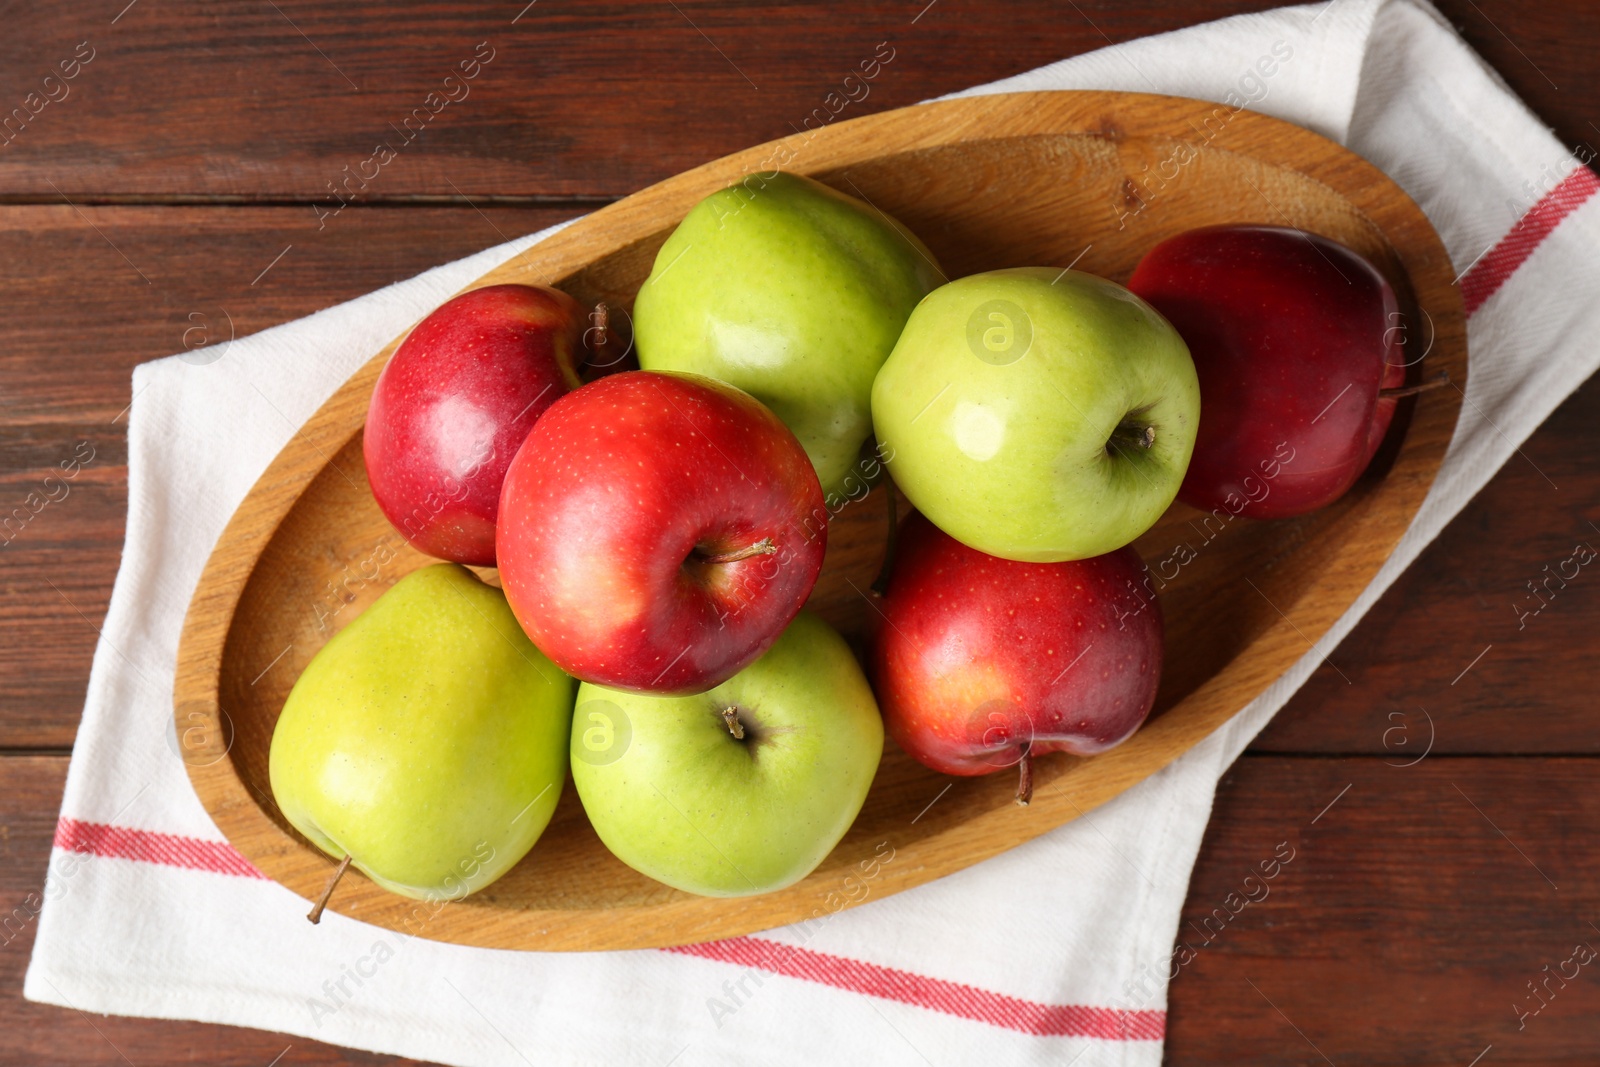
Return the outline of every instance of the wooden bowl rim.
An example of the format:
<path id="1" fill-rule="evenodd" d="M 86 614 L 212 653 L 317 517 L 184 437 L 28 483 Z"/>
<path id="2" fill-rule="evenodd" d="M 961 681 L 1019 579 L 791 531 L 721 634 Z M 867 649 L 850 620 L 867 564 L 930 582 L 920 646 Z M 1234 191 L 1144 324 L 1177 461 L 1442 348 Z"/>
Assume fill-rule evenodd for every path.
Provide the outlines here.
<path id="1" fill-rule="evenodd" d="M 897 892 L 979 862 L 1076 818 L 1166 766 L 1225 723 L 1295 663 L 1349 607 L 1354 598 L 1317 596 L 1366 586 L 1412 521 L 1442 462 L 1459 416 L 1467 370 L 1464 308 L 1448 255 L 1422 210 L 1386 175 L 1347 149 L 1292 123 L 1208 101 L 1113 91 L 1044 91 L 955 98 L 866 116 L 758 145 L 677 175 L 585 216 L 472 282 L 466 289 L 508 281 L 560 282 L 649 233 L 640 224 L 679 219 L 704 196 L 752 174 L 778 168 L 813 175 L 874 159 L 957 144 L 1045 136 L 1091 136 L 1114 142 L 1142 138 L 1178 141 L 1218 110 L 1229 111 L 1228 128 L 1250 144 L 1249 159 L 1305 176 L 1354 208 L 1389 244 L 1434 327 L 1428 370 L 1445 369 L 1456 386 L 1417 396 L 1406 436 L 1389 471 L 1364 506 L 1348 515 L 1347 545 L 1365 545 L 1359 562 L 1345 549 L 1288 604 L 1275 605 L 1282 617 L 1208 680 L 1119 748 L 1094 758 L 1094 779 L 1074 789 L 1040 790 L 1027 810 L 1004 804 L 906 849 L 938 853 L 886 866 L 871 898 Z M 206 563 L 186 616 L 177 661 L 173 701 L 181 732 L 199 723 L 209 737 L 231 737 L 219 700 L 224 648 L 241 597 L 264 550 L 306 488 L 360 429 L 371 385 L 404 333 L 340 386 L 275 457 L 233 514 Z M 407 903 L 362 878 L 346 879 L 330 908 L 385 926 L 457 943 L 497 947 L 579 950 L 657 947 L 730 937 L 810 918 L 827 892 L 811 876 L 790 888 L 728 904 L 685 894 L 645 906 L 610 909 L 603 924 L 591 921 L 597 910 L 521 909 L 497 911 L 491 921 L 463 905 L 446 908 L 417 931 L 397 917 Z M 221 832 L 259 870 L 305 897 L 315 896 L 334 862 L 275 823 L 228 757 L 211 762 L 185 761 L 192 786 Z M 1416 239 L 1394 246 L 1397 232 Z"/>

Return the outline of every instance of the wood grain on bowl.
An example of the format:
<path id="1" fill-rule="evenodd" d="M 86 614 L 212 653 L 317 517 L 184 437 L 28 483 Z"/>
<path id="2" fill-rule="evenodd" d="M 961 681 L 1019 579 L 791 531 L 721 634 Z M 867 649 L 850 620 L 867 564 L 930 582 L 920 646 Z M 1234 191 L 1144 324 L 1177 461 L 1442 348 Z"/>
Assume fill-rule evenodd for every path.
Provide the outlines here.
<path id="1" fill-rule="evenodd" d="M 358 875 L 345 878 L 329 907 L 348 916 L 446 941 L 503 948 L 582 950 L 672 945 L 749 933 L 901 891 L 988 858 L 1084 814 L 1169 764 L 1237 712 L 1304 654 L 1361 593 L 1408 526 L 1442 461 L 1459 412 L 1461 392 L 1440 388 L 1408 400 L 1375 467 L 1338 504 L 1300 519 L 1262 524 L 1175 507 L 1136 544 L 1154 573 L 1167 623 L 1167 666 L 1153 719 L 1125 745 L 1097 758 L 1042 757 L 1032 807 L 1015 806 L 1011 775 L 952 780 L 921 767 L 890 745 L 859 820 L 819 870 L 789 889 L 733 902 L 696 897 L 657 884 L 614 860 L 591 831 L 569 786 L 547 831 L 521 865 L 483 892 L 441 908 L 390 895 Z M 1418 207 L 1373 166 L 1324 138 L 1287 123 L 1202 102 L 1137 94 L 1066 92 L 991 96 L 943 102 L 845 122 L 739 153 L 676 177 L 598 211 L 473 283 L 542 282 L 626 310 L 670 230 L 702 196 L 742 179 L 759 196 L 760 174 L 778 167 L 809 174 L 900 218 L 925 240 L 951 276 L 1017 265 L 1070 265 L 1123 282 L 1149 245 L 1197 225 L 1250 222 L 1297 226 L 1336 238 L 1372 259 L 1396 287 L 1428 355 L 1418 368 L 1466 384 L 1465 317 L 1447 253 Z M 315 897 L 335 864 L 289 829 L 269 795 L 266 759 L 272 728 L 294 678 L 325 641 L 397 579 L 426 561 L 388 527 L 367 490 L 359 443 L 368 396 L 393 343 L 361 369 L 303 426 L 242 503 L 209 560 L 186 619 L 175 690 L 176 714 L 216 747 L 189 760 L 190 779 L 218 826 L 252 863 L 302 896 Z M 885 503 L 881 489 L 839 514 L 812 607 L 859 643 L 877 616 L 867 590 L 882 552 Z M 893 853 L 864 884 L 857 865 Z"/>

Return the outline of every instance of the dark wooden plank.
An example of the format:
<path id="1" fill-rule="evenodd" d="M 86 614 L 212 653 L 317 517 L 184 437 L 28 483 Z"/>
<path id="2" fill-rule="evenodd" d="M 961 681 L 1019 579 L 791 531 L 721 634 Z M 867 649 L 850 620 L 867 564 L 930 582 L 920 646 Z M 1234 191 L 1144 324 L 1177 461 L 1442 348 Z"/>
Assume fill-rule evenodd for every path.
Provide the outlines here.
<path id="1" fill-rule="evenodd" d="M 0 520 L 7 523 L 0 535 L 0 599 L 5 606 L 0 625 L 0 748 L 66 748 L 71 746 L 83 704 L 86 680 L 120 558 L 127 498 L 124 442 L 110 430 L 61 444 L 60 455 L 71 463 L 75 445 L 90 442 L 99 453 L 71 479 L 55 466 L 0 475 Z"/>
<path id="2" fill-rule="evenodd" d="M 95 1065 L 211 1064 L 217 1067 L 261 1067 L 289 1049 L 281 1064 L 410 1064 L 416 1062 L 348 1050 L 275 1033 L 193 1023 L 107 1017 L 25 1002 L 20 993 L 32 946 L 67 762 L 63 757 L 0 757 L 0 1064 L 65 1063 Z"/>
<path id="3" fill-rule="evenodd" d="M 1301 1064 L 1467 1064 L 1492 1044 L 1483 1064 L 1593 1065 L 1600 1031 L 1600 964 L 1568 965 L 1566 986 L 1552 979 L 1543 1009 L 1519 1023 L 1518 1012 L 1541 1008 L 1526 984 L 1557 970 L 1580 942 L 1600 951 L 1600 855 L 1592 846 L 1600 827 L 1600 760 L 1535 758 L 1495 759 L 1433 757 L 1407 769 L 1387 767 L 1377 758 L 1245 757 L 1224 779 L 1184 910 L 1179 939 L 1191 949 L 1171 986 L 1168 1061 L 1174 1065 Z M 1294 858 L 1264 882 L 1259 864 L 1272 861 L 1282 842 Z M 1247 892 L 1261 902 L 1241 906 Z"/>
<path id="4" fill-rule="evenodd" d="M 68 423 L 103 430 L 126 409 L 133 365 L 200 345 L 206 337 L 243 336 L 380 288 L 426 269 L 573 216 L 578 209 L 441 207 L 397 210 L 352 208 L 321 226 L 311 206 L 251 208 L 0 206 L 0 263 L 28 265 L 26 272 L 11 272 L 0 295 L 0 421 L 9 436 L 19 424 Z M 19 446 L 10 435 L 0 447 L 0 457 L 9 458 Z"/>
<path id="5" fill-rule="evenodd" d="M 758 12 L 734 2 L 551 4 L 449 2 L 352 6 L 288 0 L 276 4 L 110 3 L 17 6 L 0 41 L 0 103 L 7 112 L 28 102 L 39 111 L 0 154 L 0 190 L 34 198 L 125 196 L 326 197 L 387 138 L 395 158 L 366 164 L 365 196 L 617 196 L 722 154 L 789 133 L 817 109 L 847 117 L 915 102 L 1128 39 L 1275 4 L 1272 0 L 1086 0 L 1066 7 L 1048 0 L 995 4 L 966 0 L 764 4 Z M 1535 6 L 1448 0 L 1440 6 L 1567 141 L 1593 138 L 1592 45 L 1600 35 L 1600 9 L 1577 1 Z M 494 54 L 470 81 L 450 87 L 458 102 L 427 99 L 482 41 Z M 843 79 L 866 63 L 876 78 L 845 87 Z M 405 141 L 404 120 L 420 107 L 419 133 Z M 74 79 L 43 81 L 66 62 Z"/>
<path id="6" fill-rule="evenodd" d="M 1592 654 L 1600 619 L 1600 422 L 1600 378 L 1594 378 L 1563 404 L 1387 593 L 1254 744 L 1258 751 L 1378 752 L 1397 762 L 1418 756 L 1432 736 L 1437 753 L 1600 753 L 1600 719 L 1593 714 L 1593 694 L 1600 690 L 1600 660 Z"/>

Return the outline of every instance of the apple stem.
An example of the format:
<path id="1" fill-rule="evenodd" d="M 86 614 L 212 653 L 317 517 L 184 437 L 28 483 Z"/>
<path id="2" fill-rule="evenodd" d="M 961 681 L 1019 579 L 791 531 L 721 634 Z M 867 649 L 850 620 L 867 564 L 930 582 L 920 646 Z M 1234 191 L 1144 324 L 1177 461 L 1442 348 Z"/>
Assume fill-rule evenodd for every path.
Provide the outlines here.
<path id="1" fill-rule="evenodd" d="M 759 555 L 768 555 L 773 554 L 778 550 L 770 536 L 742 549 L 727 553 L 704 555 L 698 557 L 698 562 L 710 564 L 722 564 L 735 562 Z"/>
<path id="2" fill-rule="evenodd" d="M 609 309 L 607 304 L 603 302 L 597 302 L 590 315 L 591 331 L 586 331 L 584 338 L 590 350 L 591 355 L 598 354 L 598 350 L 604 348 L 609 342 Z M 593 337 L 592 341 L 590 335 L 592 331 Z"/>
<path id="3" fill-rule="evenodd" d="M 1019 780 L 1016 793 L 1016 803 L 1020 806 L 1026 806 L 1030 804 L 1033 791 L 1033 779 L 1030 742 L 1023 746 L 1021 756 L 1019 760 Z"/>
<path id="4" fill-rule="evenodd" d="M 887 501 L 887 519 L 885 549 L 881 569 L 870 589 L 879 596 L 886 596 L 893 569 L 897 544 L 897 503 L 893 483 L 886 477 L 881 485 Z"/>
<path id="5" fill-rule="evenodd" d="M 722 717 L 734 739 L 743 740 L 745 736 L 745 731 L 738 717 L 738 710 L 736 706 L 728 706 L 722 712 Z"/>
<path id="6" fill-rule="evenodd" d="M 352 857 L 347 853 L 326 884 L 322 892 L 316 900 L 307 916 L 308 920 L 313 924 L 318 924 L 325 908 L 336 886 L 350 865 Z"/>
<path id="7" fill-rule="evenodd" d="M 1378 395 L 1380 399 L 1394 399 L 1413 395 L 1438 388 L 1451 382 L 1447 373 L 1441 372 L 1439 376 L 1431 380 L 1409 386 L 1380 389 Z"/>

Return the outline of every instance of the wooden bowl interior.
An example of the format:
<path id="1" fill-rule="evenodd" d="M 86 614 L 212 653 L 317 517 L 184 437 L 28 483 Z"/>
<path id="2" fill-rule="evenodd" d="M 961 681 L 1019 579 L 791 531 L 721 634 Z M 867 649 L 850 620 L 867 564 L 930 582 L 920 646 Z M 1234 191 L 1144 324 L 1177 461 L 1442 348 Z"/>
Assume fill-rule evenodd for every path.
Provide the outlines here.
<path id="1" fill-rule="evenodd" d="M 1369 216 L 1332 188 L 1297 171 L 1209 145 L 1158 188 L 1149 178 L 1183 146 L 1176 137 L 1128 135 L 1116 129 L 1087 133 L 1022 135 L 920 148 L 815 171 L 812 175 L 895 216 L 922 237 L 951 277 L 1008 266 L 1068 266 L 1125 282 L 1142 253 L 1161 239 L 1196 226 L 1231 222 L 1297 226 L 1333 237 L 1371 258 L 1411 307 L 1414 294 L 1400 255 Z M 732 925 L 688 906 L 695 899 L 631 871 L 607 852 L 589 826 L 569 782 L 550 826 L 528 857 L 497 884 L 455 905 L 425 935 L 502 946 L 574 948 L 674 943 L 753 929 L 806 915 L 884 841 L 913 858 L 968 821 L 988 821 L 1006 840 L 981 852 L 986 856 L 1043 831 L 1012 804 L 1013 776 L 951 779 L 922 767 L 889 742 L 873 789 L 854 827 L 821 868 L 752 922 Z M 431 561 L 410 549 L 380 514 L 368 491 L 357 428 L 309 484 L 258 557 L 227 631 L 216 695 L 235 732 L 227 760 L 263 812 L 306 851 L 271 799 L 267 751 L 276 718 L 296 677 L 319 648 L 401 576 Z M 1330 568 L 1353 567 L 1352 600 L 1410 518 L 1382 526 L 1387 541 L 1373 557 L 1374 508 L 1393 507 L 1378 469 L 1335 505 L 1300 519 L 1268 523 L 1218 519 L 1177 504 L 1136 545 L 1159 578 L 1167 635 L 1165 672 L 1153 722 L 1125 750 L 1142 739 L 1258 642 L 1275 645 L 1278 665 L 1242 675 L 1234 711 L 1298 655 L 1281 624 Z M 876 610 L 865 595 L 879 567 L 884 543 L 885 489 L 845 507 L 830 526 L 827 563 L 809 605 L 861 648 L 870 635 Z M 562 277 L 539 278 L 537 265 L 514 261 L 484 280 L 549 281 L 584 301 L 604 300 L 626 311 L 675 219 Z M 1096 761 L 1054 755 L 1038 761 L 1037 791 L 1073 804 L 1052 826 L 1115 794 L 1086 784 Z M 412 905 L 352 876 L 336 895 L 333 909 L 394 927 Z M 664 905 L 676 916 L 671 930 L 582 931 L 531 927 L 517 913 L 608 913 L 613 924 L 648 924 Z M 288 858 L 278 851 L 291 885 L 305 893 L 325 866 L 319 853 Z M 1390 434 L 1389 459 L 1407 454 L 1408 401 Z M 1430 479 L 1439 457 L 1406 460 Z M 923 880 L 898 873 L 886 892 Z"/>

